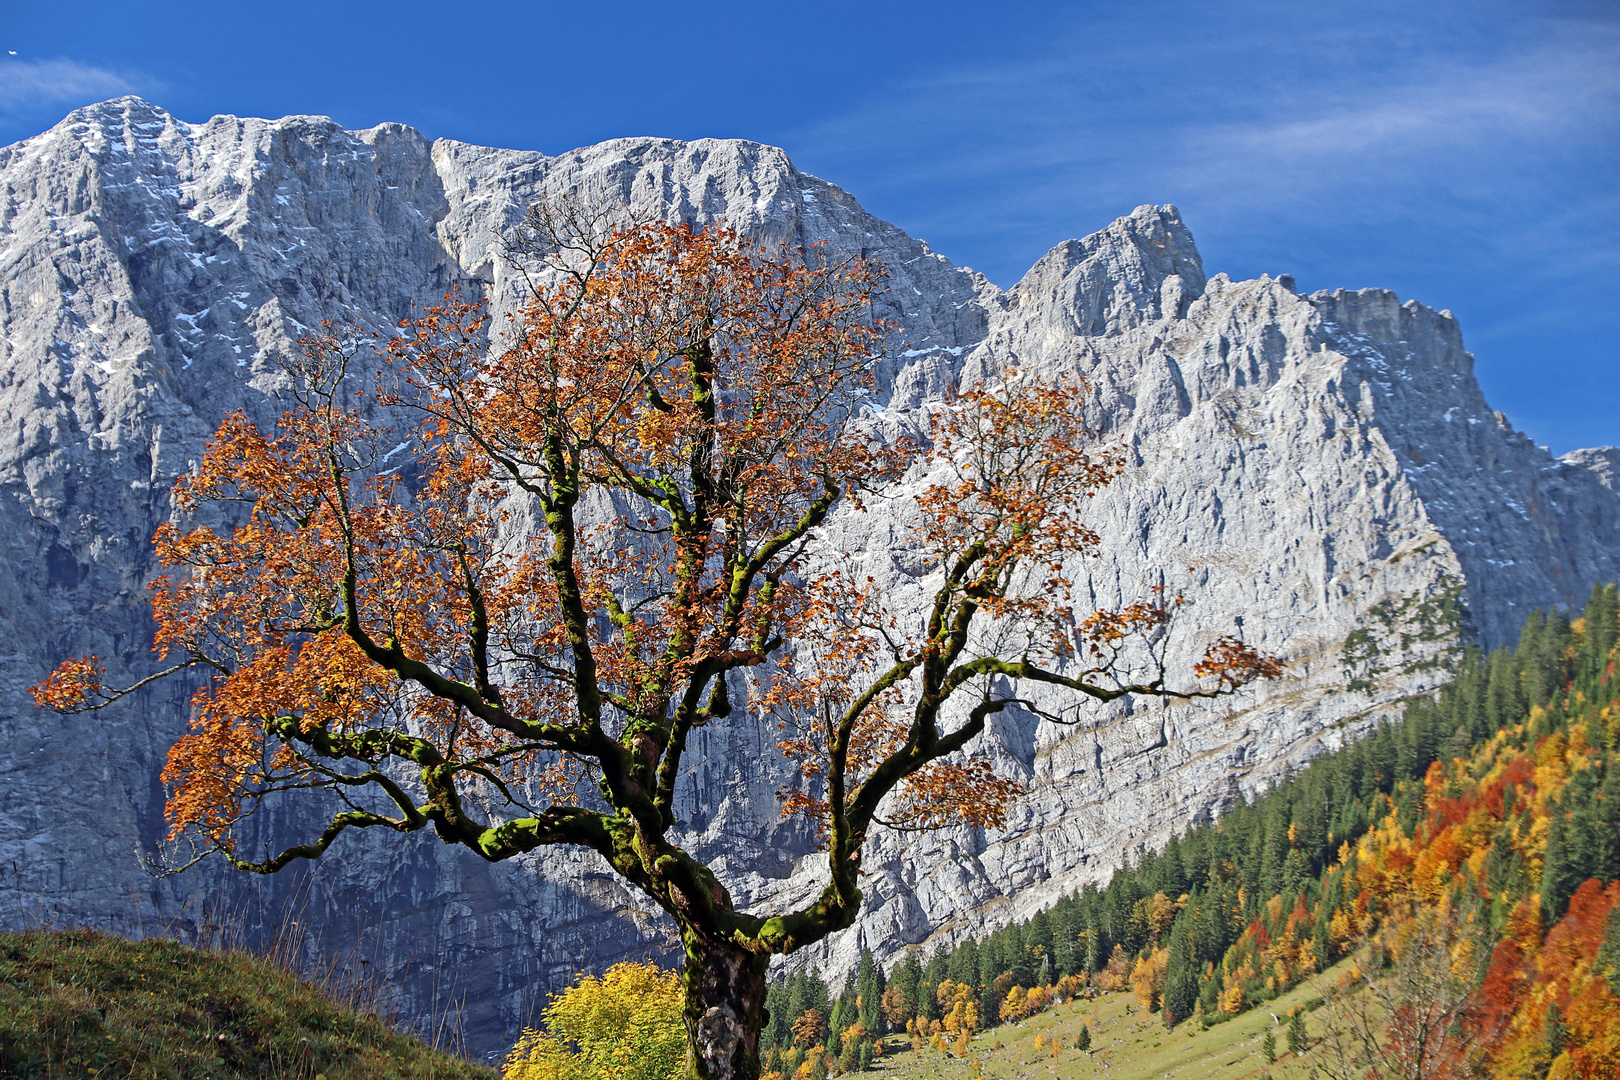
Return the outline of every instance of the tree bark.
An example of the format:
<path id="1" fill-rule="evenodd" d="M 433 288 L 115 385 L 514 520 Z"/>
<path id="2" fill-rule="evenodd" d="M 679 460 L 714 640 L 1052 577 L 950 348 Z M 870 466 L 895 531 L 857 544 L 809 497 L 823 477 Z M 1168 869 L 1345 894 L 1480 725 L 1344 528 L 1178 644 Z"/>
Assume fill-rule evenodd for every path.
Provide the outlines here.
<path id="1" fill-rule="evenodd" d="M 760 1074 L 759 1039 L 767 1018 L 765 1007 L 769 954 L 751 951 L 689 927 L 683 929 L 686 960 L 682 974 L 685 997 L 684 1015 L 688 1044 L 687 1077 L 697 1080 L 757 1080 Z"/>

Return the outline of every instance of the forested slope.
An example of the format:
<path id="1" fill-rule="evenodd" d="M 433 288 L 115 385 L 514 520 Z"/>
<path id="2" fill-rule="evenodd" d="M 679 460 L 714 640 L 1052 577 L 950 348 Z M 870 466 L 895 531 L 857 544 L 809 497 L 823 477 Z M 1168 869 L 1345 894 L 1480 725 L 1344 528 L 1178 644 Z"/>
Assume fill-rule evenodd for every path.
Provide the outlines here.
<path id="1" fill-rule="evenodd" d="M 771 1060 L 785 1072 L 815 1068 L 804 1038 L 822 1039 L 837 1068 L 870 1060 L 872 1035 L 901 1025 L 937 1046 L 967 1045 L 963 1034 L 1029 1015 L 1066 996 L 1130 989 L 1172 1027 L 1189 1019 L 1210 1026 L 1269 1000 L 1376 938 L 1387 940 L 1417 913 L 1439 910 L 1472 941 L 1464 1046 L 1502 1076 L 1620 1076 L 1620 781 L 1620 680 L 1616 676 L 1620 605 L 1613 585 L 1595 589 L 1580 619 L 1533 613 L 1513 650 L 1466 654 L 1449 686 L 1409 703 L 1400 719 L 1318 760 L 1268 792 L 1188 831 L 1099 888 L 1089 887 L 1033 918 L 926 959 L 911 954 L 887 978 L 869 961 L 836 998 L 808 972 L 775 988 L 768 1041 L 785 1049 Z"/>

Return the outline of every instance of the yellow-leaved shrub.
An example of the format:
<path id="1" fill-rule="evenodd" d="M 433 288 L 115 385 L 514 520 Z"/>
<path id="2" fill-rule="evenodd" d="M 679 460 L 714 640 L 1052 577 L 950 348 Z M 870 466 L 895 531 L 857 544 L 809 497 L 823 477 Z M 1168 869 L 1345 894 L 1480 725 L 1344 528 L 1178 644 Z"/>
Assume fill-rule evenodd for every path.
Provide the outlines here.
<path id="1" fill-rule="evenodd" d="M 677 973 L 650 964 L 628 962 L 615 965 L 600 977 L 588 975 L 552 998 L 543 1013 L 544 1029 L 527 1029 L 504 1063 L 503 1080 L 677 1080 L 684 1068 L 686 1049 L 682 1010 L 682 990 Z"/>

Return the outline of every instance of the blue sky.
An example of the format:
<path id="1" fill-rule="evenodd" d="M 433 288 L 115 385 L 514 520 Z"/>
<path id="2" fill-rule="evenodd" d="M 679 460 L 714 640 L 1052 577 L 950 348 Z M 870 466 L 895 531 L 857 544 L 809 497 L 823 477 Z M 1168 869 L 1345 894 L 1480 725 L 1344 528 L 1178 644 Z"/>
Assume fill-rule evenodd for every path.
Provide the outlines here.
<path id="1" fill-rule="evenodd" d="M 1303 288 L 1382 286 L 1458 314 L 1489 401 L 1553 451 L 1620 442 L 1620 5 L 1610 0 L 1288 2 L 971 3 L 586 3 L 150 2 L 77 1 L 70 7 L 2 0 L 0 25 L 0 143 L 38 133 L 77 105 L 133 91 L 194 122 L 220 112 L 266 116 L 320 112 L 354 128 L 399 119 L 432 136 L 554 152 L 621 135 L 745 137 L 784 146 L 801 167 L 849 189 L 870 209 L 1006 286 L 1045 250 L 1149 201 L 1179 204 L 1213 274 L 1293 273 Z"/>

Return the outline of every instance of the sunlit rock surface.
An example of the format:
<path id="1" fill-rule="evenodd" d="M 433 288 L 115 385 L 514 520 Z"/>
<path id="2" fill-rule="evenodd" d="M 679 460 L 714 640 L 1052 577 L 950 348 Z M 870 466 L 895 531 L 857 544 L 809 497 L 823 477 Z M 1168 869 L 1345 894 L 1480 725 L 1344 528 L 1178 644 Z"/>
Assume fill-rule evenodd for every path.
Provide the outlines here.
<path id="1" fill-rule="evenodd" d="M 1 410 L 0 559 L 0 924 L 55 921 L 136 931 L 299 922 L 309 945 L 400 986 L 399 1014 L 425 1025 L 457 1013 L 474 1050 L 504 1048 L 547 991 L 583 967 L 667 950 L 667 929 L 588 852 L 555 851 L 493 867 L 428 838 L 344 840 L 313 870 L 255 882 L 205 866 L 160 880 L 144 868 L 162 828 L 161 759 L 184 724 L 189 687 L 172 682 L 104 715 L 61 717 L 31 708 L 24 690 L 68 654 L 97 653 L 119 678 L 153 671 L 145 587 L 155 573 L 147 539 L 171 511 L 170 488 L 223 416 L 239 408 L 267 422 L 280 412 L 278 357 L 324 318 L 384 328 L 455 287 L 509 311 L 522 286 L 500 255 L 501 239 L 538 195 L 576 192 L 699 223 L 722 217 L 766 237 L 875 255 L 891 270 L 881 313 L 902 327 L 883 374 L 890 389 L 867 422 L 903 429 L 950 385 L 1011 367 L 1089 380 L 1105 436 L 1126 451 L 1129 471 L 1092 506 L 1104 554 L 1074 568 L 1098 605 L 1127 602 L 1164 583 L 1190 600 L 1169 652 L 1182 669 L 1210 638 L 1232 631 L 1290 660 L 1286 679 L 1215 707 L 1118 706 L 1063 729 L 1009 713 L 984 737 L 1003 767 L 1031 787 L 1003 830 L 874 840 L 860 924 L 811 954 L 841 973 L 864 944 L 886 955 L 1026 915 L 1303 760 L 1404 695 L 1435 685 L 1459 641 L 1506 642 L 1530 608 L 1581 603 L 1592 582 L 1620 578 L 1620 452 L 1608 447 L 1551 458 L 1484 402 L 1454 318 L 1381 290 L 1297 295 L 1290 280 L 1209 278 L 1174 207 L 1145 207 L 1084 239 L 1062 242 L 1005 292 L 867 213 L 845 191 L 797 171 L 782 150 L 742 141 L 617 140 L 554 157 L 429 140 L 398 124 L 352 133 L 323 118 L 180 120 L 134 97 L 79 110 L 48 133 L 0 151 Z M 713 862 L 737 898 L 762 907 L 811 896 L 821 885 L 811 837 L 778 816 L 774 792 L 791 781 L 768 726 L 742 716 L 695 737 L 686 777 L 690 847 Z M 838 516 L 827 532 L 915 609 L 925 595 L 904 502 Z M 299 822 L 270 816 L 262 835 L 287 837 Z"/>

